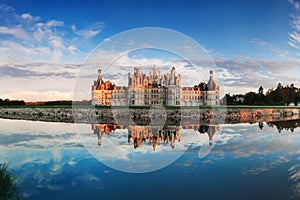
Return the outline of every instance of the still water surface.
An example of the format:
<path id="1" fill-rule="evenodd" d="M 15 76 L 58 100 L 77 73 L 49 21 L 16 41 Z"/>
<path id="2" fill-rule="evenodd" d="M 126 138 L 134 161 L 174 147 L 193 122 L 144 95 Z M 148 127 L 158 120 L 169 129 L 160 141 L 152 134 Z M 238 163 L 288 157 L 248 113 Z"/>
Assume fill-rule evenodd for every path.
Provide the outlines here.
<path id="1" fill-rule="evenodd" d="M 9 162 L 9 166 L 19 178 L 21 182 L 20 186 L 23 196 L 28 199 L 189 199 L 300 199 L 300 136 L 299 121 L 292 121 L 275 123 L 235 124 L 218 125 L 218 130 L 222 130 L 222 134 L 201 133 L 196 129 L 182 129 L 179 140 L 178 135 L 174 135 L 174 145 L 170 136 L 168 141 L 162 137 L 159 146 L 156 137 L 154 146 L 153 136 L 139 142 L 134 137 L 134 132 L 129 133 L 127 129 L 121 127 L 99 137 L 96 130 L 97 125 L 84 124 L 80 125 L 86 132 L 86 138 L 81 138 L 75 133 L 74 124 L 0 119 L 0 162 Z M 154 155 L 153 159 L 149 159 L 149 163 L 139 163 L 135 155 Z M 211 147 L 210 152 L 203 158 L 199 158 L 199 151 L 206 146 Z M 161 165 L 173 153 L 177 153 L 175 160 Z M 150 171 L 146 173 L 126 173 L 131 169 Z M 98 151 L 98 157 L 94 158 L 94 151 Z M 115 148 L 110 153 L 111 146 Z M 160 166 L 156 168 L 152 166 Z"/>

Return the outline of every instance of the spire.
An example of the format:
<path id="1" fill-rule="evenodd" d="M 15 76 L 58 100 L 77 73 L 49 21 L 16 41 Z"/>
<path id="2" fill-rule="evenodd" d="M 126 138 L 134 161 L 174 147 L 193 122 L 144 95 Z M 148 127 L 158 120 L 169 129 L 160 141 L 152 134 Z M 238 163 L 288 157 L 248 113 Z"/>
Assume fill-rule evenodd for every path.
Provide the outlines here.
<path id="1" fill-rule="evenodd" d="M 102 71 L 100 68 L 98 71 L 98 76 L 97 85 L 98 87 L 100 83 L 101 84 L 104 82 L 102 78 Z"/>
<path id="2" fill-rule="evenodd" d="M 210 70 L 210 78 L 207 84 L 208 90 L 215 90 L 216 86 L 216 84 L 213 78 L 213 72 L 214 71 Z"/>
<path id="3" fill-rule="evenodd" d="M 98 71 L 98 79 L 101 80 L 102 78 L 102 70 L 100 68 Z"/>
<path id="4" fill-rule="evenodd" d="M 210 70 L 210 79 L 213 79 L 213 72 L 214 71 Z"/>

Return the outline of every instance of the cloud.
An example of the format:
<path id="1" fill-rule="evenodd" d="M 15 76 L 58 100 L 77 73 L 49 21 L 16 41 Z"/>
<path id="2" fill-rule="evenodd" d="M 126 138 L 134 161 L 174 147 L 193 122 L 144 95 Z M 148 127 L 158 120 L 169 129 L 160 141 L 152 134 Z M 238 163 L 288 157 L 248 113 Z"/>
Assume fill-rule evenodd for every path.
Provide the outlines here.
<path id="1" fill-rule="evenodd" d="M 218 72 L 222 78 L 224 87 L 226 88 L 225 91 L 231 91 L 234 93 L 241 93 L 249 91 L 249 90 L 256 91 L 261 84 L 265 88 L 272 88 L 276 86 L 280 80 L 284 84 L 300 84 L 298 79 L 300 66 L 300 60 L 277 61 L 273 61 L 261 59 L 241 58 L 232 58 L 234 59 L 226 60 L 220 59 L 214 61 L 218 67 Z M 283 66 L 285 71 L 283 72 Z"/>
<path id="2" fill-rule="evenodd" d="M 0 64 L 3 64 L 15 62 L 23 63 L 30 62 L 33 60 L 37 61 L 35 62 L 41 61 L 45 61 L 49 60 L 49 56 L 51 58 L 52 53 L 50 48 L 47 46 L 26 47 L 26 46 L 18 42 L 16 42 L 8 40 L 4 40 L 0 41 L 0 53 L 1 55 L 0 60 Z"/>
<path id="3" fill-rule="evenodd" d="M 291 20 L 292 18 L 291 25 L 292 31 L 288 33 L 289 38 L 287 43 L 292 47 L 297 49 L 298 51 L 300 48 L 300 14 L 299 16 L 298 12 L 300 9 L 300 3 L 294 0 L 288 0 L 292 5 L 297 12 L 296 13 L 291 15 Z"/>
<path id="4" fill-rule="evenodd" d="M 71 26 L 71 30 L 74 31 L 76 30 L 76 26 L 74 24 Z"/>
<path id="5" fill-rule="evenodd" d="M 74 62 L 82 62 L 86 56 L 85 52 L 91 50 L 94 46 L 87 41 L 89 39 L 99 35 L 103 28 L 104 23 L 95 23 L 85 29 L 77 30 L 75 23 L 71 26 L 72 32 L 66 30 L 65 22 L 55 19 L 44 20 L 38 16 L 34 16 L 29 13 L 17 13 L 14 8 L 7 5 L 0 4 L 0 51 L 1 55 L 0 60 L 0 64 L 13 63 L 25 63 L 35 61 L 40 61 L 57 63 Z M 80 50 L 85 48 L 85 51 Z"/>
<path id="6" fill-rule="evenodd" d="M 48 27 L 53 27 L 62 26 L 65 24 L 61 21 L 53 20 L 51 20 L 47 22 L 46 25 Z"/>
<path id="7" fill-rule="evenodd" d="M 52 100 L 63 99 L 72 99 L 72 93 L 77 72 L 80 64 L 57 64 L 51 63 L 38 62 L 34 63 L 6 64 L 0 65 L 0 80 L 2 86 L 0 89 L 1 98 L 18 99 L 22 99 L 26 101 Z"/>
<path id="8" fill-rule="evenodd" d="M 300 10 L 300 3 L 295 0 L 288 0 L 288 3 L 289 1 L 296 10 Z"/>
<path id="9" fill-rule="evenodd" d="M 67 50 L 70 51 L 71 54 L 74 54 L 77 50 L 78 52 L 78 48 L 74 45 L 69 45 L 71 46 L 67 47 Z"/>
<path id="10" fill-rule="evenodd" d="M 250 40 L 250 43 L 263 48 L 265 50 L 269 50 L 274 53 L 275 53 L 276 56 L 281 57 L 285 57 L 291 53 L 287 50 L 282 49 L 275 46 L 265 41 L 263 41 L 259 39 L 255 38 L 255 39 Z"/>
<path id="11" fill-rule="evenodd" d="M 15 36 L 16 38 L 27 39 L 29 38 L 28 34 L 19 26 L 13 27 L 14 28 L 9 28 L 4 26 L 0 26 L 0 34 L 5 34 Z"/>
<path id="12" fill-rule="evenodd" d="M 74 24 L 73 26 L 72 24 L 71 28 L 75 33 L 76 34 L 86 39 L 89 39 L 94 37 L 101 33 L 102 30 L 104 26 L 104 23 L 102 22 L 98 22 L 93 24 L 89 27 L 85 29 L 77 30 Z"/>
<path id="13" fill-rule="evenodd" d="M 292 24 L 292 26 L 296 31 L 300 31 L 300 16 L 298 15 L 294 16 L 296 15 L 292 15 L 292 21 L 293 19 Z"/>
<path id="14" fill-rule="evenodd" d="M 75 78 L 75 73 L 70 72 L 66 71 L 61 72 L 53 71 L 55 70 L 45 72 L 41 70 L 37 71 L 34 71 L 30 69 L 20 67 L 12 66 L 14 65 L 10 66 L 8 66 L 4 65 L 0 66 L 0 72 L 1 76 L 0 77 L 4 77 L 15 78 L 22 77 L 22 78 L 26 77 L 30 78 L 33 77 L 37 77 L 41 78 L 46 77 L 52 77 L 54 76 L 66 78 Z"/>
<path id="15" fill-rule="evenodd" d="M 62 60 L 63 54 L 62 50 L 65 48 L 62 41 L 62 38 L 57 36 L 51 36 L 49 39 L 49 45 L 53 47 L 52 56 L 52 61 L 55 63 L 60 63 Z"/>
<path id="16" fill-rule="evenodd" d="M 293 33 L 289 33 L 289 39 L 288 44 L 293 47 L 297 49 L 300 49 L 300 34 L 298 32 L 294 31 Z"/>
<path id="17" fill-rule="evenodd" d="M 34 18 L 30 13 L 24 13 L 20 16 L 23 20 L 36 21 L 40 19 L 40 18 L 35 16 Z"/>

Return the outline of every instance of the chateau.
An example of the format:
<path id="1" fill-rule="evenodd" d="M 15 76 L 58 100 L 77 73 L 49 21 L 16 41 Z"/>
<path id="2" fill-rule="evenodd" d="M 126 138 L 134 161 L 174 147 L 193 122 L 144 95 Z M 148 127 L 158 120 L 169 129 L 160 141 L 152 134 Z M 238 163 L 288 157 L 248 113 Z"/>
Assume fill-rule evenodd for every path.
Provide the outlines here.
<path id="1" fill-rule="evenodd" d="M 104 82 L 101 70 L 98 70 L 98 77 L 92 87 L 92 105 L 109 106 L 220 106 L 220 91 L 219 86 L 217 86 L 213 78 L 213 72 L 210 70 L 210 77 L 208 83 L 200 82 L 199 84 L 192 87 L 181 87 L 181 75 L 176 75 L 176 71 L 175 67 L 172 68 L 170 73 L 162 74 L 156 70 L 156 66 L 154 64 L 153 71 L 150 71 L 148 76 L 141 72 L 139 68 L 135 67 L 134 74 L 128 73 L 128 86 L 117 86 L 108 80 Z"/>

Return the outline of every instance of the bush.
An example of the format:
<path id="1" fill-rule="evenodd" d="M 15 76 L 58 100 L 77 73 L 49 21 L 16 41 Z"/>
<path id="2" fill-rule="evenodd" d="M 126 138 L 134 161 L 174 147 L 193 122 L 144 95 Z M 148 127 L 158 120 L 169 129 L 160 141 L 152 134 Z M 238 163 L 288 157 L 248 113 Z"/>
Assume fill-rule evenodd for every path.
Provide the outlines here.
<path id="1" fill-rule="evenodd" d="M 3 163 L 5 164 L 0 164 L 0 200 L 13 200 L 20 199 L 20 197 L 18 193 L 18 189 L 17 186 L 18 182 L 15 176 L 14 176 L 8 171 L 7 167 L 7 163 Z"/>

